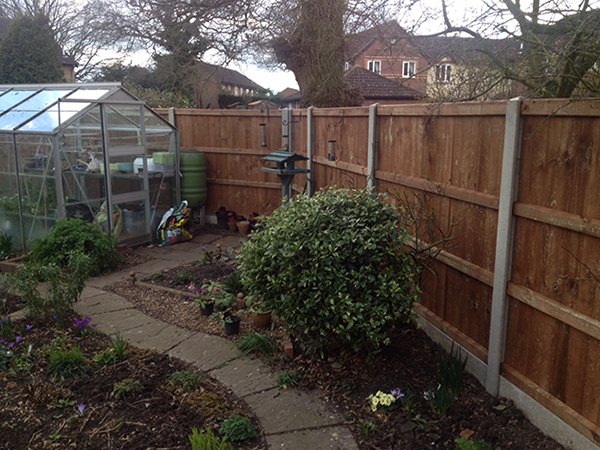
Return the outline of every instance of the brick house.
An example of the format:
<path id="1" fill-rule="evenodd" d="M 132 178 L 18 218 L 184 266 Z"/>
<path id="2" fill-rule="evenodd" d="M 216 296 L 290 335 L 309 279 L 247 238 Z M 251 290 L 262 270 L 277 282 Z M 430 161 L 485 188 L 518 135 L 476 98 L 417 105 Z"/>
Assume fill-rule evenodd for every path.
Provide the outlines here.
<path id="1" fill-rule="evenodd" d="M 374 72 L 359 66 L 354 66 L 344 74 L 345 81 L 352 86 L 359 88 L 364 99 L 363 105 L 370 105 L 375 103 L 384 104 L 395 104 L 416 103 L 423 95 L 423 93 L 406 85 L 385 77 Z"/>
<path id="2" fill-rule="evenodd" d="M 219 109 L 219 103 L 218 99 L 221 92 L 226 92 L 232 95 L 239 96 L 247 96 L 251 97 L 257 94 L 257 91 L 264 88 L 240 73 L 234 70 L 202 62 L 198 64 L 199 81 L 198 86 L 198 94 L 200 98 L 200 103 L 203 108 L 210 109 Z"/>

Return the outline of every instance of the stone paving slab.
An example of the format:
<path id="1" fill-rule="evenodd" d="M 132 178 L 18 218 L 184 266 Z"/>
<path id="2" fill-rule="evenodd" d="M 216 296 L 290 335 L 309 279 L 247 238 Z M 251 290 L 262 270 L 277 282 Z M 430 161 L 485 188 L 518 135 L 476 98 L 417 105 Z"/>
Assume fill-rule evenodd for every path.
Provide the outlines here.
<path id="1" fill-rule="evenodd" d="M 315 391 L 303 391 L 292 389 L 286 391 L 272 390 L 246 396 L 244 400 L 248 403 L 259 419 L 267 435 L 271 434 L 331 425 L 337 425 L 343 422 L 335 413 L 328 410 L 319 398 L 319 394 Z"/>
<path id="2" fill-rule="evenodd" d="M 123 338 L 133 345 L 145 348 L 150 348 L 145 344 L 148 340 L 157 335 L 170 325 L 166 323 L 158 320 L 156 320 L 139 327 L 125 330 L 121 334 Z"/>
<path id="3" fill-rule="evenodd" d="M 178 261 L 174 260 L 154 259 L 130 268 L 130 270 L 136 273 L 138 279 L 144 278 L 146 276 L 159 272 L 171 269 L 176 267 L 182 264 Z"/>
<path id="4" fill-rule="evenodd" d="M 117 311 L 134 308 L 133 304 L 119 295 L 112 293 L 104 292 L 97 296 L 87 298 L 76 304 L 74 308 L 77 313 L 78 311 L 78 307 L 83 310 L 87 316 L 92 316 Z"/>
<path id="5" fill-rule="evenodd" d="M 179 263 L 176 265 L 193 263 L 202 257 L 203 252 L 193 252 L 182 250 L 178 250 L 160 255 L 160 260 L 167 261 L 173 261 Z"/>
<path id="6" fill-rule="evenodd" d="M 145 329 L 147 325 L 130 331 L 131 335 L 131 343 L 136 346 L 150 349 L 154 349 L 160 352 L 167 352 L 193 336 L 198 332 L 186 330 L 176 326 L 167 324 L 167 327 L 153 329 L 154 334 L 146 333 L 148 334 L 141 333 L 136 335 L 135 331 Z"/>
<path id="7" fill-rule="evenodd" d="M 216 244 L 221 244 L 223 251 L 225 251 L 228 247 L 239 248 L 241 245 L 242 241 L 246 241 L 249 240 L 241 235 L 237 236 L 232 236 L 228 235 L 212 243 L 209 248 L 214 245 L 216 249 Z"/>
<path id="8" fill-rule="evenodd" d="M 83 290 L 80 297 L 81 300 L 84 300 L 98 296 L 104 293 L 104 291 L 98 288 L 95 288 L 90 286 L 86 286 Z"/>
<path id="9" fill-rule="evenodd" d="M 210 233 L 206 233 L 204 234 L 200 234 L 194 237 L 191 242 L 197 245 L 203 245 L 212 243 L 217 240 L 223 238 L 224 235 L 220 234 Z"/>
<path id="10" fill-rule="evenodd" d="M 126 309 L 123 310 L 94 315 L 93 320 L 97 325 L 98 329 L 106 333 L 114 333 L 115 331 L 119 331 L 123 332 L 135 328 L 146 325 L 156 320 L 147 316 L 135 309 Z"/>
<path id="11" fill-rule="evenodd" d="M 187 362 L 193 363 L 194 365 L 202 370 L 209 371 L 218 367 L 225 363 L 241 356 L 241 353 L 233 342 L 223 338 L 202 333 L 197 333 L 172 349 L 167 353 L 171 356 L 179 358 Z"/>
<path id="12" fill-rule="evenodd" d="M 242 397 L 254 393 L 277 387 L 277 378 L 268 367 L 259 361 L 244 357 L 228 362 L 220 368 L 213 371 L 212 373 L 218 381 L 228 386 L 238 395 Z"/>
<path id="13" fill-rule="evenodd" d="M 86 282 L 86 286 L 93 287 L 100 289 L 102 288 L 129 278 L 129 270 L 122 271 L 116 272 L 110 274 L 98 277 L 91 278 Z"/>
<path id="14" fill-rule="evenodd" d="M 298 450 L 358 450 L 358 447 L 351 432 L 344 426 L 336 426 L 318 429 L 299 431 L 275 435 L 266 436 L 267 444 L 270 449 Z"/>

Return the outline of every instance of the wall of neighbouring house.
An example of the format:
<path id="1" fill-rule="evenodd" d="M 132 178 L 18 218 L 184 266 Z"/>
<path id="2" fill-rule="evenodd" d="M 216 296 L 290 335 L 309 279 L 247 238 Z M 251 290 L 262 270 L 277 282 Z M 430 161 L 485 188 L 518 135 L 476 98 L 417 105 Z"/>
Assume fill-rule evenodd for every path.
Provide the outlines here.
<path id="1" fill-rule="evenodd" d="M 600 205 L 597 194 L 600 187 L 600 101 L 571 102 L 560 100 L 524 101 L 520 107 L 522 135 L 518 143 L 521 148 L 517 198 L 507 217 L 499 218 L 507 103 L 503 101 L 480 103 L 385 106 L 377 107 L 378 141 L 375 176 L 378 192 L 404 192 L 410 198 L 423 198 L 444 230 L 454 223 L 455 246 L 441 253 L 435 265 L 437 276 L 430 276 L 423 285 L 422 302 L 414 306 L 420 315 L 470 352 L 484 366 L 488 363 L 499 220 L 514 220 L 514 238 L 505 244 L 513 251 L 507 286 L 508 301 L 504 359 L 501 368 L 502 382 L 527 394 L 587 440 L 591 447 L 600 442 L 600 262 Z M 223 206 L 244 214 L 255 211 L 267 215 L 281 204 L 280 184 L 275 176 L 260 171 L 263 157 L 281 147 L 281 112 L 272 112 L 269 118 L 256 111 L 221 111 L 175 110 L 176 125 L 181 131 L 182 148 L 193 148 L 207 154 L 209 190 L 208 215 Z M 314 110 L 314 169 L 311 175 L 317 189 L 335 185 L 364 187 L 367 183 L 369 107 Z M 307 110 L 294 110 L 294 151 L 307 154 Z M 328 140 L 336 139 L 336 161 L 327 160 Z M 268 148 L 260 148 L 260 123 L 266 123 Z M 307 176 L 296 176 L 296 192 L 305 189 Z M 568 443 L 562 431 L 553 437 Z"/>
<path id="2" fill-rule="evenodd" d="M 355 60 L 354 64 L 368 69 L 368 60 L 381 60 L 381 76 L 401 82 L 407 86 L 425 93 L 427 85 L 427 69 L 429 65 L 427 61 L 407 40 L 399 39 L 393 44 L 389 41 L 381 39 L 374 42 Z M 403 61 L 416 61 L 416 76 L 413 78 L 403 78 Z"/>

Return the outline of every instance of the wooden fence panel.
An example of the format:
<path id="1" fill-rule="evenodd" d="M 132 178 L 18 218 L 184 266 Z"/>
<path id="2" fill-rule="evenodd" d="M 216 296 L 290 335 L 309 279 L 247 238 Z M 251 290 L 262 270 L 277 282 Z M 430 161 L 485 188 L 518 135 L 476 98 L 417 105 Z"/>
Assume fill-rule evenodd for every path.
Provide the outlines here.
<path id="1" fill-rule="evenodd" d="M 582 110 L 589 111 L 589 104 L 569 105 L 566 110 L 559 101 L 525 102 L 522 109 L 524 115 L 518 198 L 514 208 L 516 217 L 512 275 L 508 291 L 510 298 L 505 360 L 502 371 L 508 379 L 592 440 L 600 431 L 600 361 L 597 357 L 600 353 L 600 283 L 587 269 L 599 274 L 600 235 L 599 231 L 600 205 L 597 199 L 600 176 L 600 120 L 596 114 L 583 118 Z"/>

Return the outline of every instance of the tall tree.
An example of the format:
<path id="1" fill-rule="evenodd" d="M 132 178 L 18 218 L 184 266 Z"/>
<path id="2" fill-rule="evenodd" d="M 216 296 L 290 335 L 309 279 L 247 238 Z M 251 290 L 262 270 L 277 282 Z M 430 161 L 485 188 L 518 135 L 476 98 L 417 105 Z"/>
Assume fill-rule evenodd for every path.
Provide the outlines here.
<path id="1" fill-rule="evenodd" d="M 46 20 L 42 16 L 35 17 L 28 15 L 23 15 L 12 21 L 7 34 L 0 44 L 0 83 L 11 84 L 64 82 L 64 76 L 59 58 L 61 50 L 54 38 L 54 34 Z"/>
<path id="2" fill-rule="evenodd" d="M 471 24 L 456 24 L 450 18 L 447 0 L 441 0 L 445 29 L 441 34 L 462 33 L 473 37 L 479 43 L 474 50 L 486 56 L 491 67 L 497 70 L 504 79 L 512 80 L 523 86 L 525 94 L 535 97 L 549 97 L 564 98 L 582 95 L 600 95 L 599 69 L 598 64 L 600 60 L 600 10 L 597 3 L 586 0 L 535 0 L 523 4 L 518 0 L 506 0 L 486 3 L 479 16 L 471 19 Z M 490 40 L 484 38 L 488 36 L 511 39 L 518 43 L 519 50 L 515 52 L 513 60 L 509 63 L 503 58 L 499 58 Z"/>

